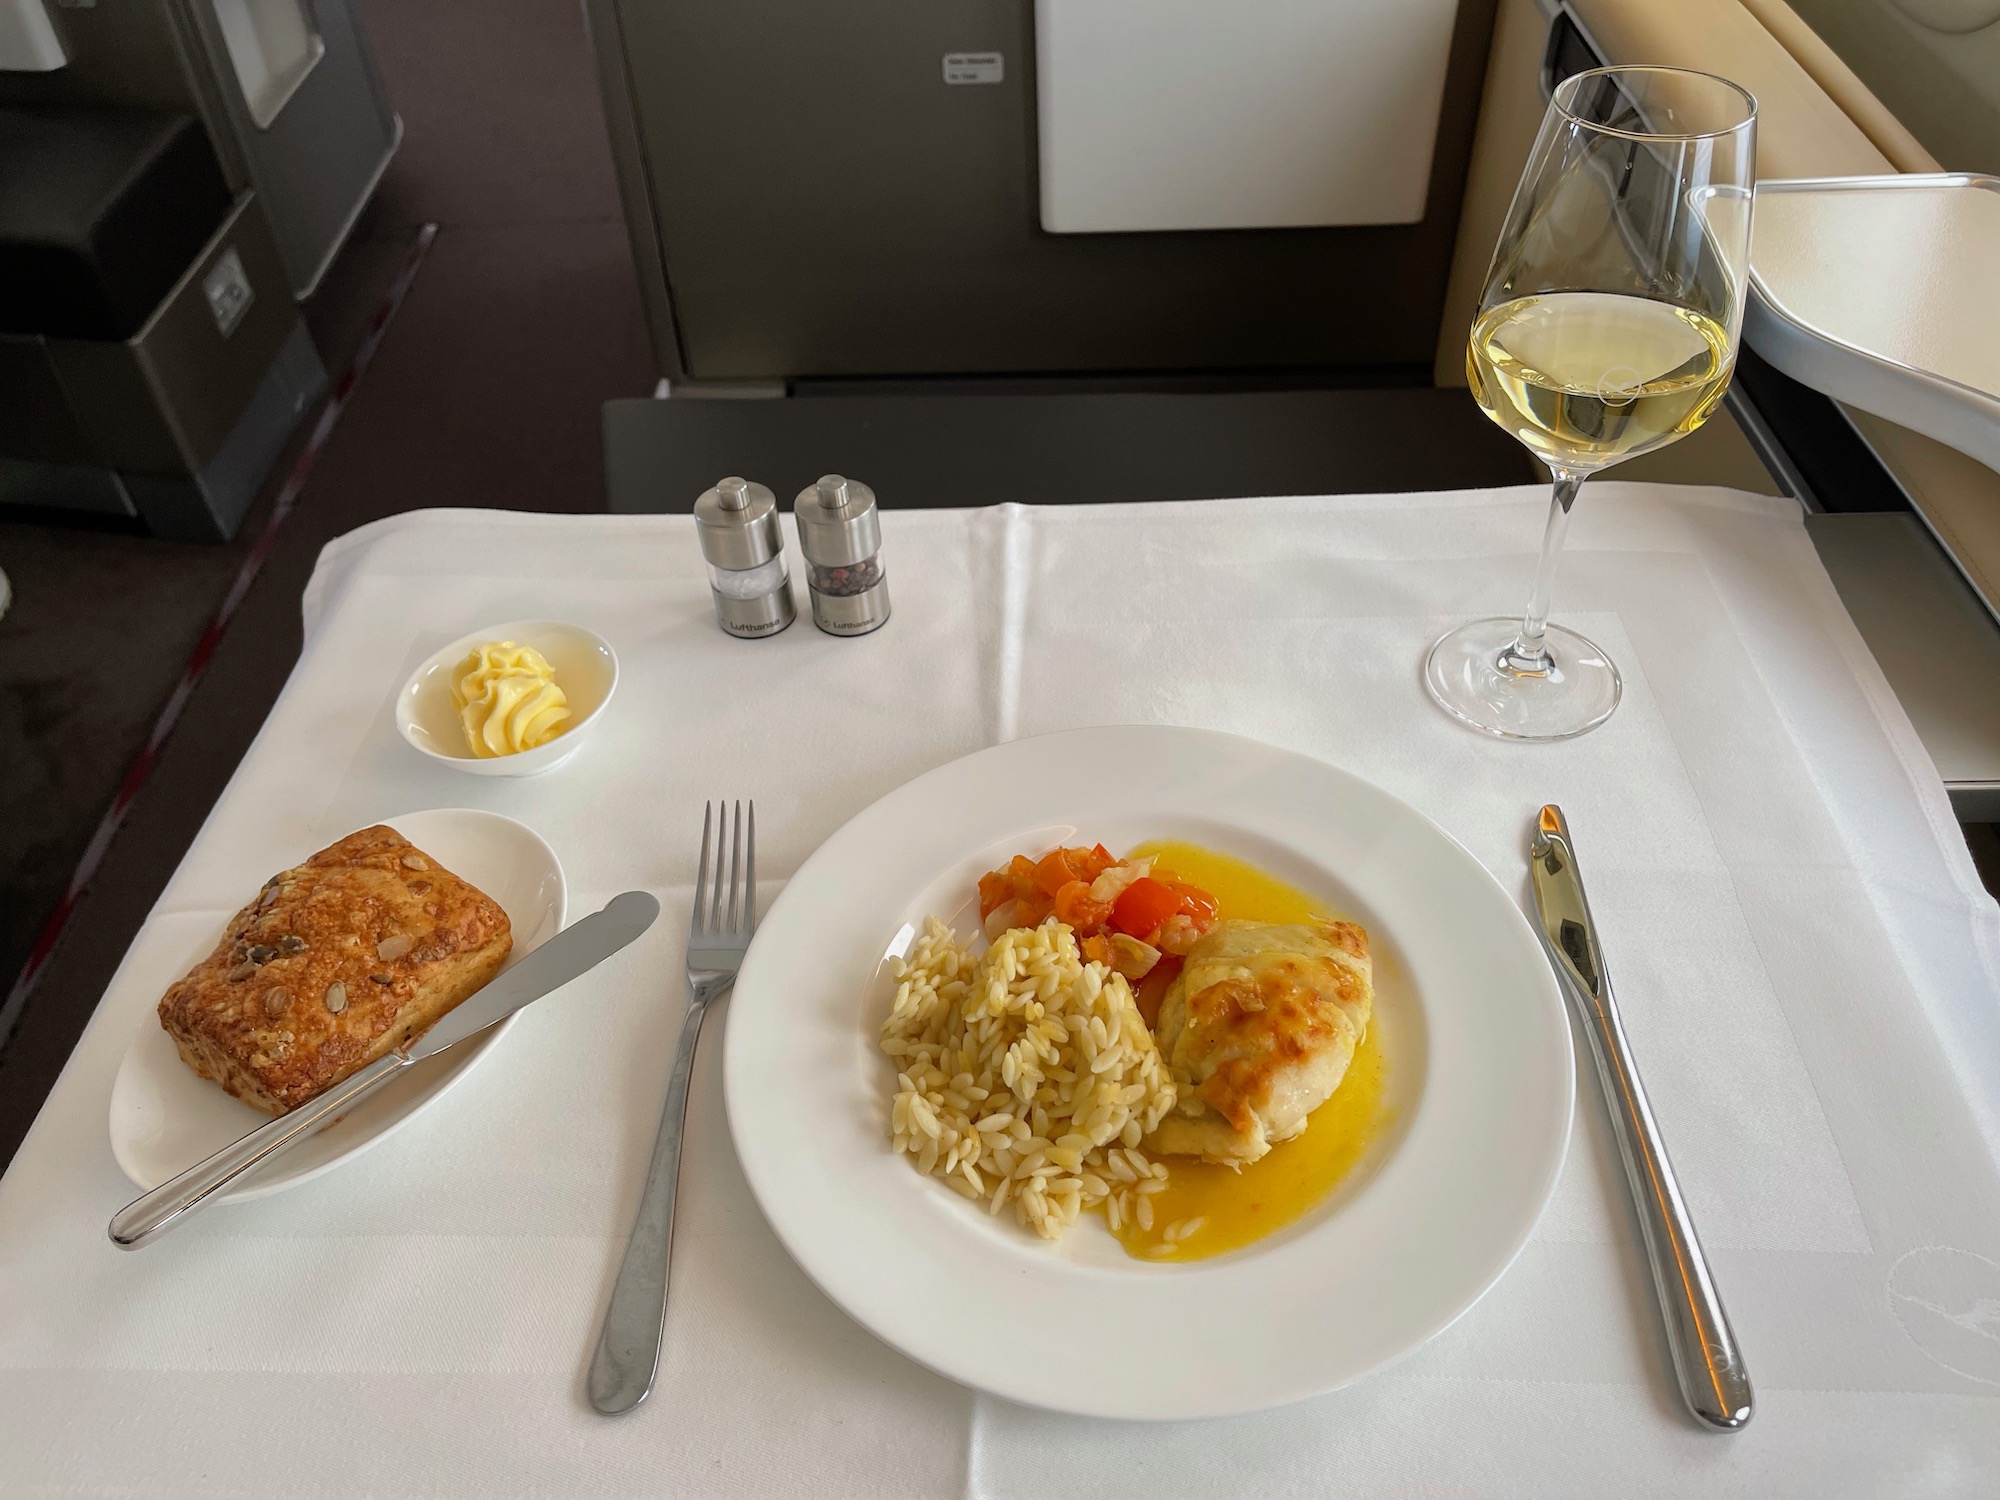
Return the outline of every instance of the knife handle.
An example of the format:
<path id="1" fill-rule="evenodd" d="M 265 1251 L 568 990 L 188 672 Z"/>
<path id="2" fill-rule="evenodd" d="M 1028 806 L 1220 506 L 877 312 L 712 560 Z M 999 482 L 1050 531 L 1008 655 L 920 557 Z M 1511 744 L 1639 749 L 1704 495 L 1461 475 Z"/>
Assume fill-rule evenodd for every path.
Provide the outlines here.
<path id="1" fill-rule="evenodd" d="M 1565 973 L 1562 978 L 1583 1017 L 1638 1217 L 1677 1378 L 1688 1408 L 1701 1423 L 1719 1432 L 1743 1429 L 1753 1415 L 1753 1394 L 1748 1372 L 1705 1258 L 1632 1057 L 1607 976 L 1599 975 L 1595 994 L 1584 989 Z"/>
<path id="2" fill-rule="evenodd" d="M 272 1120 L 128 1204 L 109 1220 L 108 1233 L 113 1243 L 126 1250 L 140 1249 L 205 1206 L 225 1187 L 299 1143 L 395 1075 L 411 1060 L 402 1053 L 393 1051 L 291 1111 Z"/>

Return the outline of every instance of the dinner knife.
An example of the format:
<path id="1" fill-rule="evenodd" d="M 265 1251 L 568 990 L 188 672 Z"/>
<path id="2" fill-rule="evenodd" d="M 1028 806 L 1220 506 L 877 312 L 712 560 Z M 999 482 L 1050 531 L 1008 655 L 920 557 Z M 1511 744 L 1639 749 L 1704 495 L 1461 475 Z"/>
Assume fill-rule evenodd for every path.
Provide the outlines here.
<path id="1" fill-rule="evenodd" d="M 309 1137 L 409 1065 L 442 1052 L 584 974 L 643 934 L 660 914 L 659 902 L 650 894 L 630 890 L 542 944 L 454 1008 L 403 1050 L 393 1051 L 128 1204 L 109 1221 L 109 1238 L 122 1249 L 138 1249 L 186 1220 L 232 1182 Z"/>
<path id="2" fill-rule="evenodd" d="M 1530 865 L 1543 943 L 1587 1033 L 1638 1217 L 1680 1390 L 1692 1414 L 1708 1428 L 1725 1432 L 1742 1430 L 1754 1414 L 1751 1383 L 1630 1052 L 1587 901 L 1569 830 L 1559 806 L 1544 805 L 1530 846 Z"/>

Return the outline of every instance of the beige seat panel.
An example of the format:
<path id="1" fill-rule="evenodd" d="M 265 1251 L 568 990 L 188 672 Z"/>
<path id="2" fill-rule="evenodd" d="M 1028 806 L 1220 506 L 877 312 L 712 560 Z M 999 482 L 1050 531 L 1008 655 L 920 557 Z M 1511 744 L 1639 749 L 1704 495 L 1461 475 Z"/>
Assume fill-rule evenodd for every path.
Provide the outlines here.
<path id="1" fill-rule="evenodd" d="M 1805 25 L 1846 61 L 1887 111 L 1898 118 L 1948 170 L 2000 173 L 2000 23 L 2000 5 L 1994 0 L 1783 0 Z M 1827 91 L 1846 106 L 1842 92 L 1830 86 Z M 1873 132 L 1862 114 L 1854 117 Z"/>
<path id="2" fill-rule="evenodd" d="M 1764 178 L 1880 174 L 1899 168 L 1829 96 L 1777 38 L 1738 0 L 1574 0 L 1572 6 L 1610 61 L 1659 63 L 1721 73 L 1749 89 L 1760 101 L 1758 172 Z M 1463 330 L 1469 326 L 1490 254 L 1543 111 L 1538 71 L 1549 24 L 1535 0 L 1501 0 L 1446 300 L 1436 372 L 1438 384 L 1463 384 Z"/>
<path id="3" fill-rule="evenodd" d="M 1663 5 L 1654 0 L 1572 0 L 1572 6 L 1611 61 L 1659 63 L 1723 74 L 1753 92 L 1759 103 L 1758 175 L 1771 178 L 1871 174 L 1895 171 L 1897 166 L 1831 97 L 1780 41 L 1738 0 L 1679 0 Z"/>
<path id="4" fill-rule="evenodd" d="M 1937 170 L 1937 164 L 1846 66 L 1781 0 L 1571 0 L 1572 7 L 1611 62 L 1654 62 L 1720 73 L 1748 87 L 1760 100 L 1759 173 L 1766 177 L 1839 176 Z M 1439 385 L 1464 385 L 1464 342 L 1494 243 L 1543 111 L 1538 72 L 1548 23 L 1535 0 L 1501 0 L 1440 334 L 1435 376 Z M 1990 604 L 2000 608 L 2000 475 L 1967 457 L 1878 418 L 1851 412 L 1859 429 Z M 1775 488 L 1738 428 L 1721 414 L 1683 442 L 1620 468 L 1620 477 L 1685 482 L 1724 482 L 1769 492 Z"/>
<path id="5" fill-rule="evenodd" d="M 1484 92 L 1441 327 L 1433 379 L 1441 387 L 1465 386 L 1465 341 L 1494 244 L 1544 111 L 1539 72 L 1548 34 L 1548 21 L 1535 0 L 1500 0 Z M 1718 411 L 1700 431 L 1669 448 L 1620 465 L 1619 477 L 1637 480 L 1725 485 L 1763 493 L 1781 492 L 1731 415 Z M 1688 0 L 1735 13 L 1756 30 L 1737 0 Z M 1624 0 L 1627 5 L 1643 6 L 1648 0 Z"/>
<path id="6" fill-rule="evenodd" d="M 1850 409 L 1849 414 L 1860 434 L 1902 486 L 1933 531 L 1953 554 L 1963 573 L 1996 612 L 2000 612 L 2000 475 L 1962 452 L 1872 414 Z"/>
<path id="7" fill-rule="evenodd" d="M 1538 77 L 1549 24 L 1534 0 L 1499 0 L 1483 93 L 1444 305 L 1433 380 L 1441 387 L 1464 387 L 1467 337 L 1494 246 L 1545 109 Z"/>
<path id="8" fill-rule="evenodd" d="M 1820 88 L 1806 68 L 1786 54 L 1776 38 L 1744 6 L 1790 15 L 1782 0 L 1679 0 L 1673 5 L 1653 5 L 1647 0 L 1572 0 L 1577 11 L 1612 60 L 1656 60 L 1730 74 L 1758 95 L 1760 102 L 1759 170 L 1762 176 L 1867 175 L 1909 165 L 1932 170 L 1932 158 L 1900 151 L 1896 162 Z M 2000 475 L 1971 458 L 1879 418 L 1850 410 L 1850 417 L 1992 608 L 2000 609 Z M 1868 92 L 1849 72 L 1842 88 Z"/>
<path id="9" fill-rule="evenodd" d="M 1942 170 L 1939 162 L 1873 93 L 1831 47 L 1783 0 L 1740 0 L 1743 4 L 1900 172 L 1929 173 Z"/>
<path id="10" fill-rule="evenodd" d="M 1658 62 L 1723 74 L 1758 97 L 1758 177 L 1807 178 L 1936 169 L 1936 163 L 1914 168 L 1890 159 L 1739 0 L 1574 0 L 1571 6 L 1612 62 Z M 1437 384 L 1464 385 L 1464 339 L 1495 242 L 1542 115 L 1542 49 L 1548 38 L 1548 20 L 1534 0 L 1500 0 L 1466 189 L 1438 344 Z M 1853 91 L 1874 99 L 1839 59 L 1829 54 L 1815 62 L 1823 75 L 1838 70 Z M 1780 0 L 1758 0 L 1761 9 L 1784 13 L 1793 29 L 1803 26 Z"/>

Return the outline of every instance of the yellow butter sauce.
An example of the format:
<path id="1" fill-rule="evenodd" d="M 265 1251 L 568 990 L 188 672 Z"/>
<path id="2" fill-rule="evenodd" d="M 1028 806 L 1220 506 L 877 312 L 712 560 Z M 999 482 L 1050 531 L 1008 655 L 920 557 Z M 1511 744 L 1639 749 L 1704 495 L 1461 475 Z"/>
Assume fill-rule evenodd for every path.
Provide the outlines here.
<path id="1" fill-rule="evenodd" d="M 1236 1250 L 1298 1220 L 1329 1196 L 1364 1156 L 1393 1119 L 1385 1094 L 1387 1064 L 1379 1044 L 1379 1027 L 1372 1022 L 1333 1096 L 1311 1114 L 1306 1131 L 1240 1171 L 1187 1158 L 1162 1158 L 1170 1168 L 1168 1188 L 1154 1196 L 1151 1230 L 1128 1221 L 1117 1235 L 1134 1257 L 1165 1262 L 1201 1260 Z M 1326 905 L 1244 861 L 1182 841 L 1154 841 L 1133 849 L 1128 858 L 1153 857 L 1157 867 L 1205 890 L 1217 899 L 1222 917 L 1292 924 L 1316 915 L 1333 915 Z M 1164 1238 L 1169 1229 L 1198 1217 L 1201 1226 L 1175 1244 Z"/>

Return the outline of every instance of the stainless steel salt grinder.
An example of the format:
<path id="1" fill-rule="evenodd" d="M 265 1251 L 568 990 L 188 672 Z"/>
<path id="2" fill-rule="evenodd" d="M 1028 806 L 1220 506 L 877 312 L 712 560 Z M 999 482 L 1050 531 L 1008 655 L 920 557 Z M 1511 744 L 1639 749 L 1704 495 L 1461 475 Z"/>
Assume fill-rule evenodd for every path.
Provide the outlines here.
<path id="1" fill-rule="evenodd" d="M 785 558 L 776 498 L 769 488 L 732 475 L 698 497 L 694 508 L 701 548 L 707 562 L 718 623 L 723 630 L 735 636 L 753 638 L 778 634 L 793 622 L 796 614 Z"/>
<path id="2" fill-rule="evenodd" d="M 808 566 L 809 595 L 815 624 L 824 631 L 843 637 L 869 633 L 884 624 L 891 613 L 886 580 L 880 558 L 880 527 L 875 495 L 870 486 L 836 475 L 826 475 L 796 497 L 794 511 L 801 549 Z"/>

